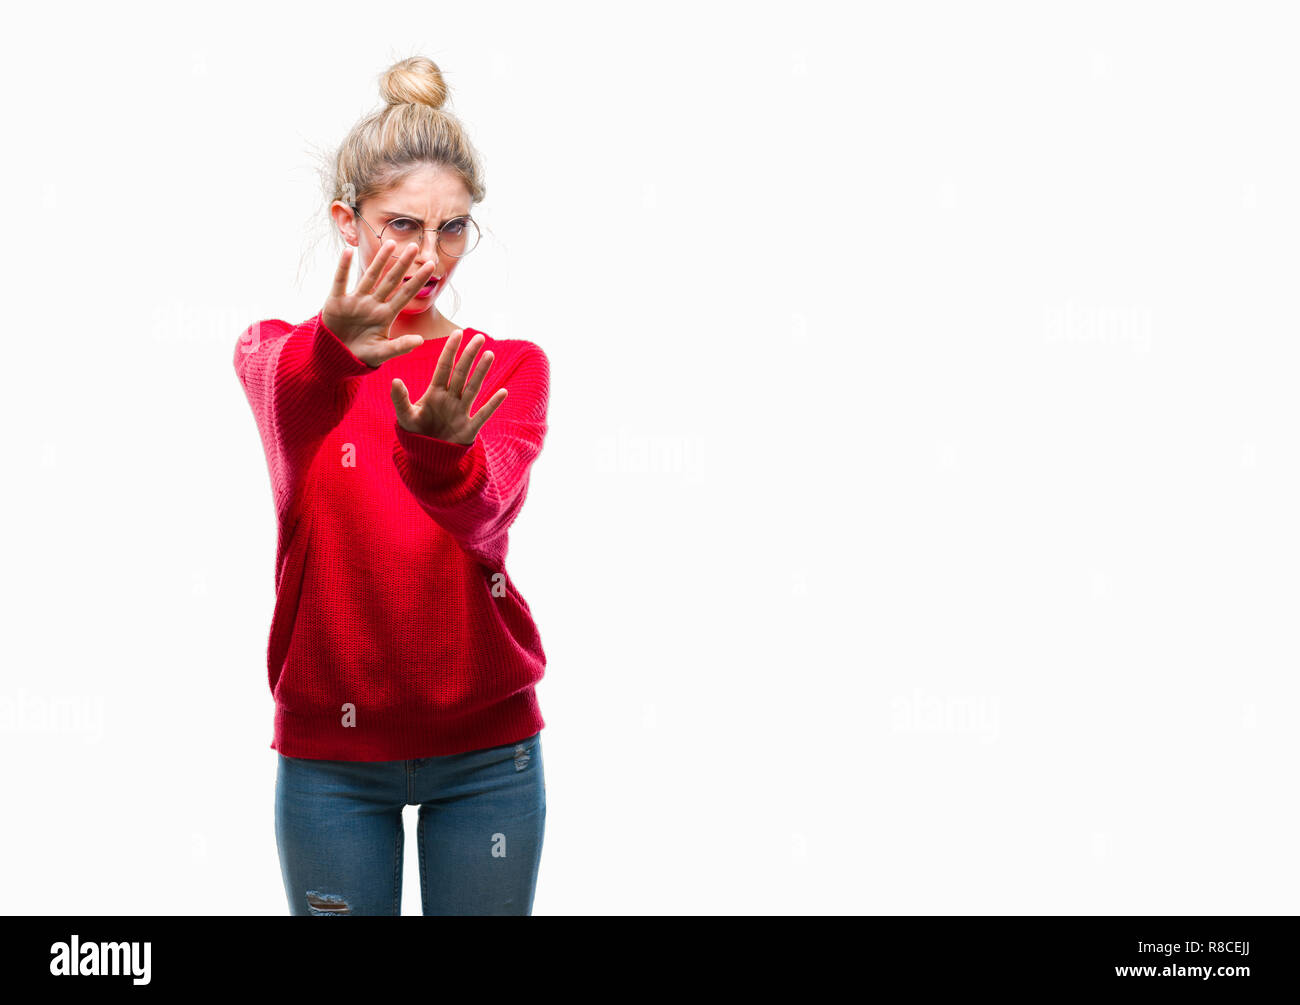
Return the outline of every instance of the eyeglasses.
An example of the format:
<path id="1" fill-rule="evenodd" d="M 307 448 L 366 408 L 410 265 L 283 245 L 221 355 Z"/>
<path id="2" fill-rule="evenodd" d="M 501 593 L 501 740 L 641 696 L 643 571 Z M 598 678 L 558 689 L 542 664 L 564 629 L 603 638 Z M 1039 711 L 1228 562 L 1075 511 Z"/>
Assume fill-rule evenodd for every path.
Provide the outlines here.
<path id="1" fill-rule="evenodd" d="M 356 215 L 376 234 L 381 243 L 388 237 L 395 241 L 400 249 L 404 243 L 423 245 L 424 233 L 431 230 L 435 233 L 435 246 L 439 254 L 460 259 L 472 251 L 480 239 L 480 230 L 470 216 L 459 217 L 448 221 L 439 228 L 425 228 L 422 221 L 408 217 L 398 217 L 388 222 L 377 232 L 360 214 L 354 203 L 351 207 Z"/>

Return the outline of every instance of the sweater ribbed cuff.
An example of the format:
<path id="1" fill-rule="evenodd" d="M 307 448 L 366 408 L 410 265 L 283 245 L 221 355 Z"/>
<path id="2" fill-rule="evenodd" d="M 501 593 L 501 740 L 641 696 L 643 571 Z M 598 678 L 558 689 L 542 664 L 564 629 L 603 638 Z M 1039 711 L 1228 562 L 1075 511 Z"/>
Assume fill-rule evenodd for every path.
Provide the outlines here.
<path id="1" fill-rule="evenodd" d="M 476 468 L 475 450 L 482 450 L 478 440 L 470 444 L 456 443 L 406 430 L 394 419 L 397 441 L 406 453 L 422 485 L 432 492 L 453 490 L 468 479 Z"/>
<path id="2" fill-rule="evenodd" d="M 314 328 L 315 334 L 312 345 L 308 369 L 312 379 L 325 383 L 336 383 L 345 377 L 368 374 L 376 369 L 358 358 L 351 351 L 323 321 L 321 311 L 308 322 Z"/>

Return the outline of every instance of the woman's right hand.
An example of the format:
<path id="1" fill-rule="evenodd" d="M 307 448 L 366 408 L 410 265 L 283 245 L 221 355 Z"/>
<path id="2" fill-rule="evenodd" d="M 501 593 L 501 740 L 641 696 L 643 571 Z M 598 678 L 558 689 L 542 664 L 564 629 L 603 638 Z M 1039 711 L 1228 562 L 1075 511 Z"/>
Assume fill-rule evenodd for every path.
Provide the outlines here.
<path id="1" fill-rule="evenodd" d="M 387 360 L 419 347 L 425 340 L 417 333 L 389 339 L 389 329 L 401 310 L 432 275 L 437 260 L 430 260 L 404 284 L 402 278 L 418 249 L 412 242 L 392 261 L 397 242 L 388 239 L 381 247 L 351 293 L 345 291 L 353 249 L 349 245 L 342 252 L 331 290 L 322 311 L 322 321 L 357 358 L 376 369 Z M 394 267 L 384 273 L 391 259 Z"/>

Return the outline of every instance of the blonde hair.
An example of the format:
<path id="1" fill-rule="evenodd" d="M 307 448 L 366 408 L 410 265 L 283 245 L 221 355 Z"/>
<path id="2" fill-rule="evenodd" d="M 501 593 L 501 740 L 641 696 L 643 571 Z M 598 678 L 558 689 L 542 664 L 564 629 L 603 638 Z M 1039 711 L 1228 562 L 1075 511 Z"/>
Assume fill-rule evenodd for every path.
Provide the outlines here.
<path id="1" fill-rule="evenodd" d="M 458 118 L 444 107 L 450 91 L 437 64 L 422 55 L 398 60 L 379 76 L 379 92 L 386 105 L 358 120 L 335 151 L 322 157 L 319 170 L 324 198 L 324 213 L 317 212 L 314 219 L 330 223 L 329 207 L 337 200 L 353 207 L 391 187 L 426 165 L 449 169 L 462 180 L 476 205 L 487 196 L 481 159 Z M 332 234 L 342 242 L 336 227 L 330 226 Z"/>

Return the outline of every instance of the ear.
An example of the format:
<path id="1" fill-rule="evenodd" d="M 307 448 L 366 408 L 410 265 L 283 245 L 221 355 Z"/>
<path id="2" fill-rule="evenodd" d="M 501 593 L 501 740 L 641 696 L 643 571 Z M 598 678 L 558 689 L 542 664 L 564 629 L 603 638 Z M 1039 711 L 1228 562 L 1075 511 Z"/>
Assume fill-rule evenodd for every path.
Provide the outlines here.
<path id="1" fill-rule="evenodd" d="M 341 201 L 335 200 L 330 207 L 330 213 L 339 231 L 342 235 L 346 243 L 354 247 L 359 247 L 359 236 L 355 216 L 351 208 Z"/>

